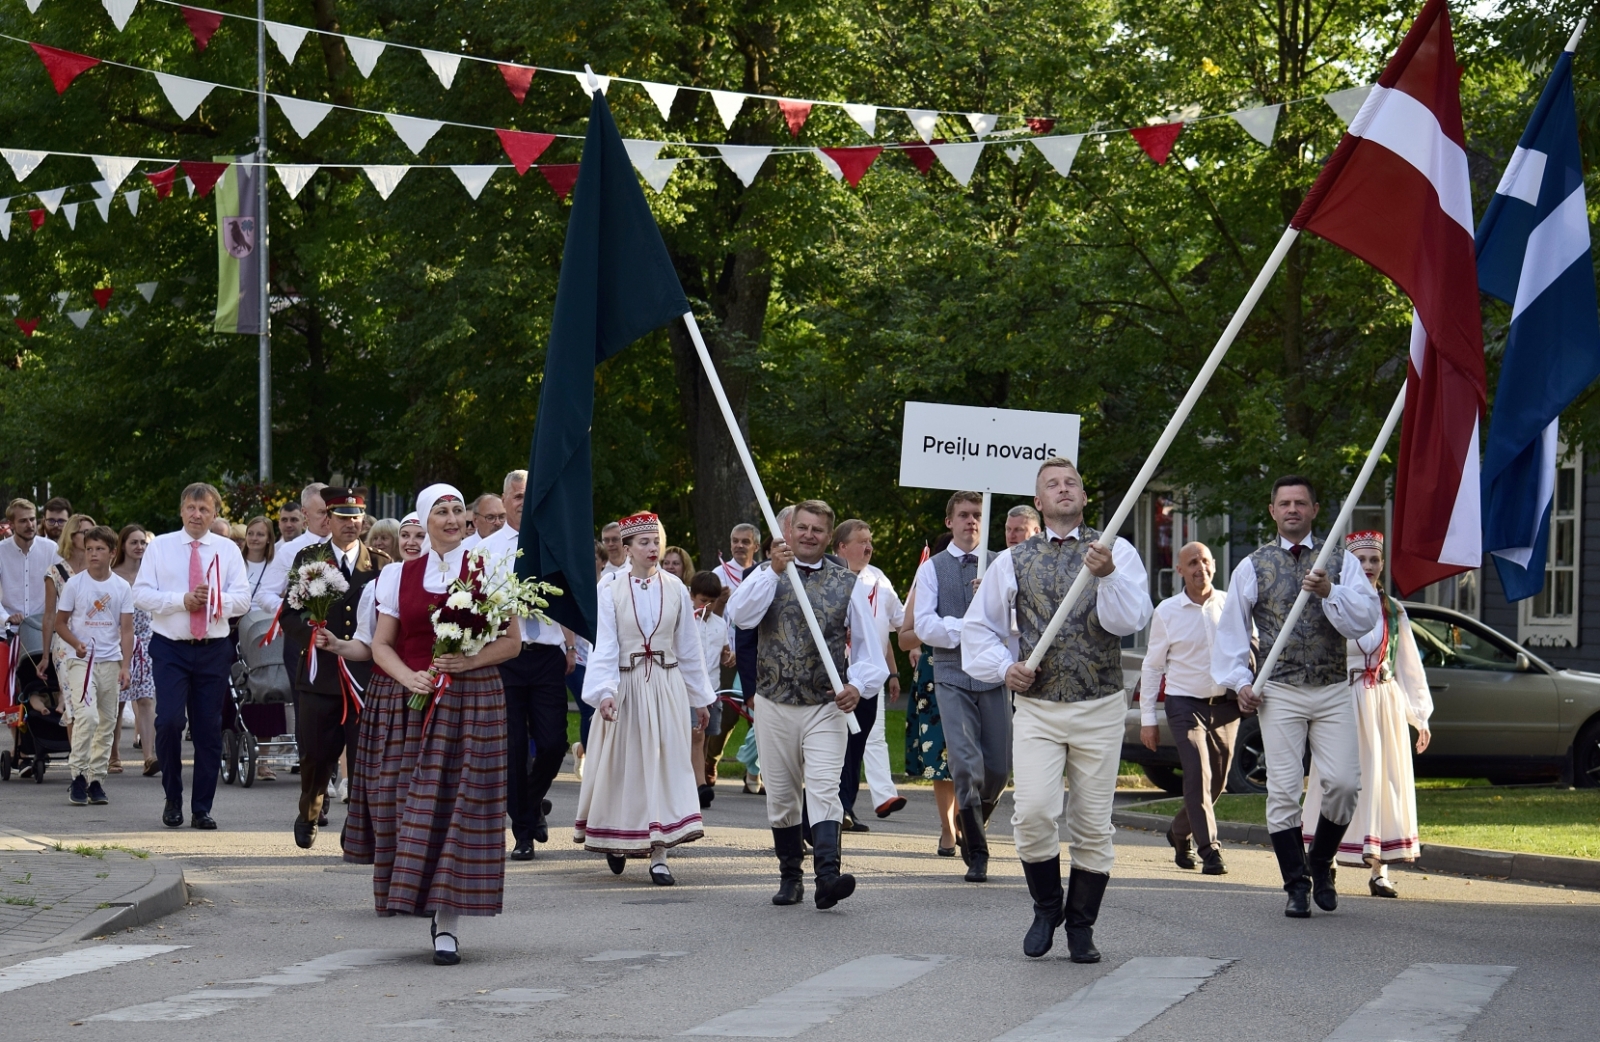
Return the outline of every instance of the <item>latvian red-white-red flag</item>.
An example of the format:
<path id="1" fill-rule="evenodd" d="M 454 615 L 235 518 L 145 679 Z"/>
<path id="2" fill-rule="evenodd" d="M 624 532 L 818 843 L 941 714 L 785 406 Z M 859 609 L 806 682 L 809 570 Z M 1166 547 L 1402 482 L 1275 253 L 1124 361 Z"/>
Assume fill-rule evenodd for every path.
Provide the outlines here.
<path id="1" fill-rule="evenodd" d="M 1412 299 L 1414 314 L 1389 557 L 1393 579 L 1403 594 L 1480 565 L 1479 423 L 1485 409 L 1486 383 L 1474 247 L 1474 227 L 1459 94 L 1459 73 L 1445 0 L 1428 0 L 1292 221 L 1293 227 L 1314 233 L 1360 257 L 1392 279 Z"/>

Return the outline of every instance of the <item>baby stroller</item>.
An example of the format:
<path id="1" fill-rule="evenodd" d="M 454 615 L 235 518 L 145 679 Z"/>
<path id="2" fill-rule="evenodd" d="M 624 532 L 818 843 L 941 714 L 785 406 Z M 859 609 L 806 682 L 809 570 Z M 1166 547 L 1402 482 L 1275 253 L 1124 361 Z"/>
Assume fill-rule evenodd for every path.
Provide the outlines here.
<path id="1" fill-rule="evenodd" d="M 224 708 L 222 780 L 227 784 L 238 782 L 246 789 L 254 785 L 258 765 L 265 763 L 275 768 L 292 768 L 299 760 L 298 747 L 293 735 L 259 736 L 250 733 L 239 707 L 247 704 L 292 703 L 293 691 L 288 672 L 283 660 L 284 644 L 281 630 L 271 642 L 261 647 L 262 639 L 272 626 L 273 615 L 254 610 L 240 618 L 238 626 L 238 658 L 231 668 L 230 701 Z"/>
<path id="2" fill-rule="evenodd" d="M 13 731 L 13 749 L 0 752 L 0 780 L 9 781 L 14 770 L 23 778 L 31 775 L 36 783 L 42 783 L 52 753 L 63 755 L 70 753 L 70 741 L 61 713 L 59 692 L 52 690 L 46 681 L 34 675 L 18 678 L 19 719 Z M 31 616 L 22 620 L 20 632 L 10 639 L 8 650 L 36 662 L 44 662 L 42 616 Z M 36 700 L 46 707 L 43 711 L 34 704 Z M 30 668 L 24 674 L 34 674 Z"/>

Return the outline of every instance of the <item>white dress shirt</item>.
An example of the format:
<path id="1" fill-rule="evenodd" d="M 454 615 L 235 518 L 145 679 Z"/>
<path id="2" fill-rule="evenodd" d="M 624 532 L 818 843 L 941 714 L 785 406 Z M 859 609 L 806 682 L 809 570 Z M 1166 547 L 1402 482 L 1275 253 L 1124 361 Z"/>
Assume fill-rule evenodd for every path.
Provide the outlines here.
<path id="1" fill-rule="evenodd" d="M 189 610 L 182 603 L 193 587 L 190 579 L 191 535 L 180 529 L 154 537 L 150 542 L 133 585 L 134 606 L 150 615 L 152 632 L 173 640 L 186 641 L 192 639 Z M 221 617 L 208 617 L 207 638 L 228 637 L 230 620 L 250 610 L 250 589 L 244 560 L 237 546 L 230 538 L 208 531 L 198 537 L 200 561 L 208 583 L 212 574 L 212 561 L 217 561 L 220 567 L 223 611 Z"/>
<path id="2" fill-rule="evenodd" d="M 1016 575 L 1010 548 L 999 553 L 989 566 L 964 619 L 960 643 L 965 673 L 981 683 L 1004 684 L 1007 669 L 1019 661 L 1020 653 L 1013 653 L 1010 642 L 1012 613 L 1017 593 Z M 1096 612 L 1101 628 L 1117 637 L 1132 635 L 1144 627 L 1153 612 L 1145 567 L 1131 543 L 1119 536 L 1112 546 L 1113 570 L 1107 577 L 1091 579 L 1096 595 Z M 1047 528 L 1043 534 L 1048 538 L 1080 538 L 1081 529 L 1077 527 L 1061 536 Z"/>
<path id="3" fill-rule="evenodd" d="M 1250 662 L 1253 627 L 1252 617 L 1257 595 L 1257 576 L 1251 559 L 1247 555 L 1234 570 L 1229 582 L 1229 595 L 1218 626 L 1213 651 L 1211 671 L 1214 681 L 1225 688 L 1237 690 L 1254 682 Z M 1381 605 L 1372 583 L 1365 575 L 1358 560 L 1347 550 L 1343 550 L 1340 580 L 1321 603 L 1323 614 L 1336 631 L 1348 639 L 1360 638 L 1374 628 L 1381 620 Z M 1315 551 L 1314 537 L 1308 535 L 1301 543 L 1307 553 Z M 1277 544 L 1287 551 L 1295 544 L 1280 535 Z M 1263 646 L 1260 650 L 1263 662 L 1270 649 Z"/>
<path id="4" fill-rule="evenodd" d="M 874 695 L 887 680 L 889 674 L 881 642 L 876 643 L 878 627 L 869 598 L 869 586 L 858 579 L 852 591 L 847 620 L 850 634 L 873 634 L 874 641 L 850 640 L 846 682 L 864 695 Z M 726 609 L 729 623 L 739 629 L 753 629 L 758 627 L 771 605 L 779 582 L 792 581 L 773 570 L 769 564 L 763 564 L 745 578 L 731 596 Z M 795 560 L 789 564 L 807 571 L 816 571 L 822 565 L 806 566 Z"/>
<path id="5" fill-rule="evenodd" d="M 905 615 L 904 606 L 885 573 L 874 565 L 867 564 L 859 574 L 859 581 L 867 587 L 869 604 L 872 608 L 877 629 L 879 646 L 885 648 L 885 656 L 889 655 L 889 635 L 903 624 Z M 895 673 L 892 660 L 886 659 L 885 665 L 891 676 Z M 876 697 L 878 691 L 864 692 L 864 697 Z"/>
<path id="6" fill-rule="evenodd" d="M 485 538 L 475 531 L 463 539 L 461 543 L 461 547 L 468 550 L 472 549 L 485 542 Z"/>
<path id="7" fill-rule="evenodd" d="M 1224 694 L 1226 690 L 1211 679 L 1211 661 L 1216 629 L 1226 601 L 1226 592 L 1214 589 L 1205 602 L 1197 604 L 1185 589 L 1165 600 L 1154 609 L 1147 648 L 1142 668 L 1140 701 L 1141 723 L 1145 726 L 1157 726 L 1158 695 L 1163 677 L 1166 681 L 1166 697 L 1213 698 Z"/>
<path id="8" fill-rule="evenodd" d="M 935 566 L 935 559 L 931 557 L 920 565 L 914 580 L 916 595 L 914 611 L 914 626 L 917 637 L 928 646 L 946 649 L 960 649 L 963 617 L 938 615 L 939 593 L 939 581 Z M 959 562 L 970 553 L 959 549 L 953 541 L 944 551 Z M 976 558 L 977 553 L 975 549 L 969 554 Z"/>
<path id="9" fill-rule="evenodd" d="M 489 555 L 494 562 L 494 567 L 506 574 L 515 574 L 519 537 L 519 531 L 507 525 L 479 541 L 475 548 Z M 520 618 L 521 637 L 524 644 L 541 644 L 564 649 L 566 644 L 565 634 L 559 625 L 543 622 L 534 618 Z M 464 539 L 461 546 L 465 549 L 472 550 Z"/>
<path id="10" fill-rule="evenodd" d="M 12 536 L 0 541 L 0 602 L 7 617 L 14 615 L 30 616 L 42 614 L 45 606 L 44 580 L 49 570 L 60 558 L 58 547 L 54 542 L 42 537 L 35 537 L 26 554 Z"/>
<path id="11" fill-rule="evenodd" d="M 635 611 L 640 630 L 649 636 L 662 617 L 662 599 L 674 585 L 679 599 L 678 624 L 672 640 L 678 671 L 685 685 L 690 707 L 709 706 L 716 701 L 715 689 L 709 682 L 704 660 L 701 630 L 687 586 L 680 582 L 669 584 L 658 574 L 647 581 L 630 575 L 625 578 L 632 586 L 631 609 Z M 595 644 L 586 667 L 582 697 L 586 703 L 597 707 L 606 697 L 614 697 L 621 683 L 620 648 L 615 602 L 609 596 L 599 604 Z M 642 659 L 636 669 L 646 668 Z"/>
<path id="12" fill-rule="evenodd" d="M 619 565 L 608 562 L 602 567 L 601 580 L 616 573 L 627 571 L 630 566 L 625 558 L 624 563 Z"/>
<path id="13" fill-rule="evenodd" d="M 276 551 L 252 597 L 252 606 L 273 615 L 277 612 L 287 591 L 290 570 L 297 555 L 304 547 L 329 542 L 331 535 L 318 536 L 308 531 L 288 542 L 281 544 Z"/>

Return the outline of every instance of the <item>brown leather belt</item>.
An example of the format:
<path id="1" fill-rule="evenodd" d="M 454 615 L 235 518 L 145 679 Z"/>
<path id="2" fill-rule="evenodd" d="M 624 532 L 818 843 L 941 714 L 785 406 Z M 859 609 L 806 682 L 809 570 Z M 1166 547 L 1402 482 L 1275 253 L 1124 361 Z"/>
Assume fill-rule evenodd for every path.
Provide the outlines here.
<path id="1" fill-rule="evenodd" d="M 653 651 L 649 652 L 637 652 L 629 654 L 629 664 L 625 665 L 619 664 L 619 671 L 628 672 L 638 668 L 642 660 L 654 660 L 655 664 L 663 668 L 676 668 L 678 664 L 677 660 L 667 661 L 665 651 Z"/>
<path id="2" fill-rule="evenodd" d="M 1378 682 L 1388 682 L 1394 679 L 1393 672 L 1386 663 L 1378 670 Z M 1363 681 L 1366 673 L 1365 668 L 1350 668 L 1349 673 L 1349 679 L 1352 684 Z"/>

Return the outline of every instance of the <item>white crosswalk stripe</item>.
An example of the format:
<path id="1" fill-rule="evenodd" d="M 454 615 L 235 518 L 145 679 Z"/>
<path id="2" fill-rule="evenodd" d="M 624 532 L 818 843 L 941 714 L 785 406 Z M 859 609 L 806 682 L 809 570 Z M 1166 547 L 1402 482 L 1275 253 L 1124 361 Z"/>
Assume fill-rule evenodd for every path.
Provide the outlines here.
<path id="1" fill-rule="evenodd" d="M 64 954 L 35 960 L 0 969 L 0 994 L 31 986 L 172 952 L 188 946 L 182 945 L 129 945 L 111 944 L 82 949 Z"/>
<path id="2" fill-rule="evenodd" d="M 1459 1038 L 1474 1018 L 1479 1015 L 1501 985 L 1518 969 L 1514 966 L 1417 963 L 1403 971 L 1383 989 L 1379 997 L 1365 1004 L 1326 1038 L 1326 1042 L 1447 1042 Z"/>
<path id="3" fill-rule="evenodd" d="M 198 990 L 166 999 L 122 1008 L 91 1017 L 94 1021 L 153 1022 L 194 1020 L 235 1009 L 249 1002 L 270 997 L 281 988 L 324 983 L 333 973 L 385 964 L 416 956 L 414 951 L 389 949 L 355 949 L 335 953 L 280 969 L 265 976 L 227 981 L 217 987 Z"/>
<path id="4" fill-rule="evenodd" d="M 1235 960 L 1191 957 L 1144 957 L 1132 959 L 1031 1020 L 999 1036 L 994 1042 L 1115 1042 L 1125 1038 L 1198 989 L 1204 982 Z"/>
<path id="5" fill-rule="evenodd" d="M 848 962 L 763 999 L 749 1007 L 720 1016 L 681 1034 L 732 1037 L 791 1038 L 840 1014 L 851 1003 L 879 995 L 911 982 L 955 958 L 949 955 L 873 955 Z"/>

